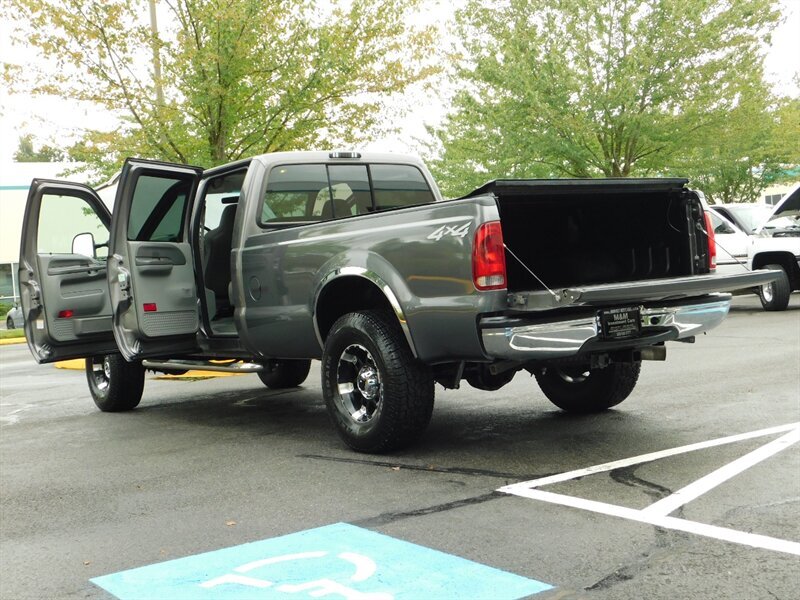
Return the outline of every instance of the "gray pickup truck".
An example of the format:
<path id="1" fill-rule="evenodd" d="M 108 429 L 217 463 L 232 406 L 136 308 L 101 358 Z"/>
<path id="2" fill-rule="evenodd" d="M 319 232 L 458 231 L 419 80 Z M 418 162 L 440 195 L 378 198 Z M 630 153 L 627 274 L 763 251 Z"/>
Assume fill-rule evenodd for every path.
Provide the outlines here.
<path id="1" fill-rule="evenodd" d="M 427 169 L 417 158 L 349 152 L 294 152 L 263 155 L 208 170 L 144 160 L 125 161 L 112 213 L 90 187 L 68 182 L 33 180 L 27 204 L 19 267 L 26 336 L 33 355 L 40 364 L 85 356 L 89 389 L 99 409 L 112 412 L 134 409 L 142 397 L 145 370 L 175 373 L 194 368 L 256 373 L 269 388 L 297 387 L 308 377 L 311 359 L 321 359 L 322 390 L 330 417 L 342 439 L 356 451 L 385 452 L 410 444 L 422 434 L 432 416 L 435 383 L 456 389 L 462 380 L 481 390 L 498 390 L 523 369 L 533 374 L 545 395 L 564 411 L 595 412 L 621 403 L 635 388 L 642 360 L 664 360 L 667 341 L 690 342 L 725 319 L 731 298 L 723 291 L 766 284 L 776 276 L 769 271 L 722 277 L 714 273 L 714 242 L 703 200 L 680 179 L 554 180 L 496 180 L 459 199 L 443 200 Z"/>

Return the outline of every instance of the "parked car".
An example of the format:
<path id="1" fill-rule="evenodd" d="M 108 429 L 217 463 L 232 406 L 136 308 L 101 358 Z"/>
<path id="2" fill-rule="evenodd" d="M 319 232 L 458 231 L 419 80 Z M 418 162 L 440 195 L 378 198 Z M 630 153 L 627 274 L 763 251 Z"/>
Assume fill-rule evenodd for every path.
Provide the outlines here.
<path id="1" fill-rule="evenodd" d="M 722 215 L 712 210 L 710 214 L 716 244 L 717 270 L 718 274 L 741 273 L 750 269 L 747 264 L 748 255 L 749 235 L 743 231 L 739 227 Z"/>
<path id="2" fill-rule="evenodd" d="M 748 270 L 765 269 L 780 271 L 779 277 L 773 281 L 750 291 L 758 295 L 765 310 L 773 311 L 784 310 L 788 306 L 791 292 L 800 289 L 800 225 L 798 214 L 800 210 L 800 184 L 798 184 L 775 206 L 759 204 L 726 204 L 710 206 L 717 243 L 718 270 L 721 274 L 737 272 L 744 265 Z M 745 257 L 741 256 L 742 240 L 745 240 Z M 727 257 L 736 259 L 726 265 Z"/>
<path id="3" fill-rule="evenodd" d="M 800 290 L 800 184 L 793 187 L 756 228 L 750 239 L 748 251 L 748 264 L 753 269 L 767 269 L 781 272 L 776 280 L 759 287 L 759 294 L 764 310 L 776 311 L 786 309 L 789 303 L 791 292 Z"/>
<path id="4" fill-rule="evenodd" d="M 22 328 L 24 324 L 23 312 L 18 304 L 14 304 L 11 310 L 7 313 L 6 317 L 6 321 L 7 329 L 11 330 L 12 329 Z"/>
<path id="5" fill-rule="evenodd" d="M 710 206 L 711 210 L 725 218 L 736 225 L 739 229 L 749 235 L 754 233 L 769 217 L 772 212 L 774 207 L 765 204 L 753 203 L 734 203 L 730 204 L 715 204 Z"/>

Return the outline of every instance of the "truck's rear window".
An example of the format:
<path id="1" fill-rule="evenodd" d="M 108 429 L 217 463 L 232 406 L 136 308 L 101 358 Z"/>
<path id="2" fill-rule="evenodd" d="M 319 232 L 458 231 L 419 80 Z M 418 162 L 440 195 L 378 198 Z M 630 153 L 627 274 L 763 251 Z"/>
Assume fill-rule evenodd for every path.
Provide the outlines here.
<path id="1" fill-rule="evenodd" d="M 434 197 L 421 172 L 416 167 L 405 165 L 376 164 L 370 166 L 374 197 L 376 210 L 383 210 L 429 203 L 434 202 Z"/>
<path id="2" fill-rule="evenodd" d="M 435 198 L 421 171 L 409 165 L 373 164 L 297 164 L 274 166 L 269 174 L 260 221 L 261 225 L 274 225 L 284 223 L 315 222 L 434 202 Z"/>

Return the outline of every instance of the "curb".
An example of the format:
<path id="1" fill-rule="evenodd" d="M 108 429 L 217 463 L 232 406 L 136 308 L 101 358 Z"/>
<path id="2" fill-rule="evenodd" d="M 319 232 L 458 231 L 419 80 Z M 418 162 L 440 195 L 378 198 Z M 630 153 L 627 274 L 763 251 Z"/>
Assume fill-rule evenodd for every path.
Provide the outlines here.
<path id="1" fill-rule="evenodd" d="M 0 346 L 5 345 L 19 344 L 27 342 L 25 337 L 20 337 L 18 338 L 12 338 L 0 339 Z"/>

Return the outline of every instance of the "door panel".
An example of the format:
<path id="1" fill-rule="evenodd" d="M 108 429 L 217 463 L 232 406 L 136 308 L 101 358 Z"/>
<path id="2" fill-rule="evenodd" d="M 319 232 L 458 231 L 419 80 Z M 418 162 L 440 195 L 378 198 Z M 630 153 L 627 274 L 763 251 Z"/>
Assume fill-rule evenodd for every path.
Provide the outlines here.
<path id="1" fill-rule="evenodd" d="M 25 331 L 29 346 L 38 363 L 117 352 L 111 326 L 111 307 L 107 279 L 106 257 L 109 235 L 110 213 L 98 196 L 87 186 L 66 182 L 34 180 L 31 186 L 25 211 L 19 266 L 22 305 L 25 316 Z M 90 248 L 92 256 L 76 253 L 73 248 L 76 236 L 90 233 L 93 244 Z"/>
<path id="2" fill-rule="evenodd" d="M 113 309 L 114 332 L 122 354 L 128 359 L 194 352 L 198 350 L 196 335 L 199 328 L 199 314 L 192 249 L 188 239 L 188 220 L 201 170 L 195 167 L 129 159 L 124 165 L 116 199 L 108 277 Z"/>

